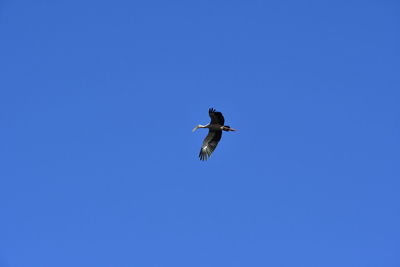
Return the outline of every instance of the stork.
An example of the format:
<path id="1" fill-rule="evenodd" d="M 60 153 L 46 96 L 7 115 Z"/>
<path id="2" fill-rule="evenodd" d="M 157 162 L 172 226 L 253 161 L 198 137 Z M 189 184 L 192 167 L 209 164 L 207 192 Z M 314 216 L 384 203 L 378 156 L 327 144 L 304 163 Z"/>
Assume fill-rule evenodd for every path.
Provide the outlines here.
<path id="1" fill-rule="evenodd" d="M 204 161 L 208 159 L 211 155 L 217 146 L 222 136 L 222 131 L 237 131 L 229 126 L 224 125 L 225 120 L 221 112 L 217 112 L 215 109 L 211 108 L 209 110 L 209 115 L 211 119 L 210 123 L 206 125 L 198 125 L 191 131 L 195 132 L 198 128 L 208 128 L 209 130 L 208 134 L 204 140 L 200 151 L 199 156 L 200 160 Z"/>

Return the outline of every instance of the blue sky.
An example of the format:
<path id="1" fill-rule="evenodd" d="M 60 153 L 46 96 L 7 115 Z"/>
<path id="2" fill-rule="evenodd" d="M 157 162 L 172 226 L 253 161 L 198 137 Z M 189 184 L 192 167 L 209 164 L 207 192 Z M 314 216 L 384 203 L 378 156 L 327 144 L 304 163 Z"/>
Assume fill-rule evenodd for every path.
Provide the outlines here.
<path id="1" fill-rule="evenodd" d="M 399 107 L 400 91 L 400 4 L 396 1 L 91 1 L 16 1 L 2 0 L 0 4 L 0 137 L 0 266 L 11 267 L 41 266 L 152 267 L 160 266 L 183 267 L 258 266 L 309 267 L 400 266 L 400 222 L 400 144 Z M 190 131 L 195 125 L 209 123 L 207 111 L 210 106 L 222 111 L 228 124 L 239 131 L 225 134 L 209 162 L 199 162 L 197 155 L 207 130 Z"/>

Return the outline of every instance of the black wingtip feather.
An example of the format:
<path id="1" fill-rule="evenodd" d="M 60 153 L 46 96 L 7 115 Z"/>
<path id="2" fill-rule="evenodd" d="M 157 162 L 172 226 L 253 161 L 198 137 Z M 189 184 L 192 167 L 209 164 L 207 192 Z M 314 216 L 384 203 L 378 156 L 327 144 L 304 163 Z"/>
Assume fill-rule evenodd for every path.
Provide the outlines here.
<path id="1" fill-rule="evenodd" d="M 201 151 L 199 154 L 199 156 L 200 160 L 205 161 L 207 160 L 207 154 Z"/>

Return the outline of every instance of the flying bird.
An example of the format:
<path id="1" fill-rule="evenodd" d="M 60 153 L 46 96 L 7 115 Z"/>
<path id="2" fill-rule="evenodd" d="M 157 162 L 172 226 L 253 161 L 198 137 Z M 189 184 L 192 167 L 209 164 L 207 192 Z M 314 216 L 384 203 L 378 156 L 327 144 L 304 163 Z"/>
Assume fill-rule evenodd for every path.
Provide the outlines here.
<path id="1" fill-rule="evenodd" d="M 198 128 L 208 128 L 209 130 L 208 134 L 204 140 L 200 151 L 199 156 L 200 160 L 204 161 L 208 159 L 211 155 L 217 146 L 222 136 L 222 131 L 235 131 L 235 129 L 229 127 L 231 126 L 224 125 L 225 120 L 221 112 L 217 112 L 215 109 L 211 108 L 209 110 L 209 115 L 211 119 L 210 123 L 206 125 L 198 125 L 191 131 L 195 132 Z"/>

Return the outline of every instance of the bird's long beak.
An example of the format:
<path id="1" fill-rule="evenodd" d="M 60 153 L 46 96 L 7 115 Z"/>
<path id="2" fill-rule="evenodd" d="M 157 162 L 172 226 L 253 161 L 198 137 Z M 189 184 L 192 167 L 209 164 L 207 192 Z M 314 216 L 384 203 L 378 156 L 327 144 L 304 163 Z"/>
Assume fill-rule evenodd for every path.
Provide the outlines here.
<path id="1" fill-rule="evenodd" d="M 199 127 L 200 126 L 195 126 L 197 127 L 193 128 L 192 132 L 195 132 Z"/>
<path id="2" fill-rule="evenodd" d="M 236 131 L 236 129 L 230 128 L 229 127 L 229 131 Z"/>

